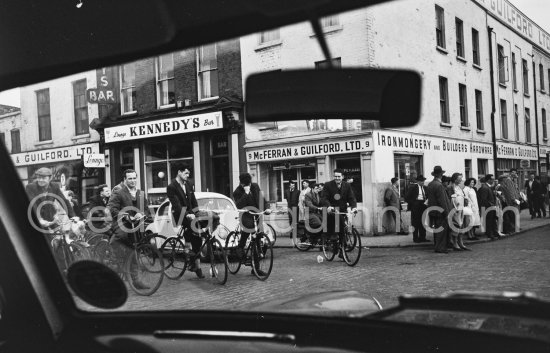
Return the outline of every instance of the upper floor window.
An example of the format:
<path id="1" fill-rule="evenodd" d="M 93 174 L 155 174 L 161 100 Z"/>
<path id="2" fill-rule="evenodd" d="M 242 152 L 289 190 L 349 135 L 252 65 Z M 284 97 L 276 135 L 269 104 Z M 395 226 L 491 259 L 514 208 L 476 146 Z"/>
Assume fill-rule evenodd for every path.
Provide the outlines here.
<path id="1" fill-rule="evenodd" d="M 513 71 L 512 69 L 513 75 L 513 89 L 516 90 L 517 90 L 517 80 L 516 67 L 517 63 L 516 62 L 516 58 L 515 53 L 512 53 L 512 61 Z"/>
<path id="2" fill-rule="evenodd" d="M 445 31 L 444 12 L 443 8 L 440 7 L 436 5 L 435 7 L 436 21 L 436 36 L 437 46 L 441 47 L 442 48 L 446 48 L 445 39 Z"/>
<path id="3" fill-rule="evenodd" d="M 330 67 L 330 64 L 332 64 L 332 67 L 335 68 L 341 68 L 341 58 L 335 58 L 328 60 L 324 60 L 315 62 L 315 68 L 318 69 L 325 69 Z"/>
<path id="4" fill-rule="evenodd" d="M 467 93 L 466 86 L 462 84 L 459 84 L 459 104 L 460 112 L 461 126 L 463 127 L 467 127 L 469 126 L 467 110 L 468 110 L 467 105 Z"/>
<path id="5" fill-rule="evenodd" d="M 122 114 L 131 113 L 136 111 L 136 89 L 135 80 L 136 76 L 135 67 L 135 63 L 128 63 L 120 66 L 120 72 L 121 108 Z"/>
<path id="6" fill-rule="evenodd" d="M 320 23 L 321 21 L 321 27 L 324 29 L 329 29 L 340 26 L 339 16 L 337 15 L 332 15 L 334 16 L 329 16 L 321 18 Z"/>
<path id="7" fill-rule="evenodd" d="M 531 142 L 531 133 L 530 114 L 530 110 L 529 108 L 525 108 L 525 119 L 526 137 L 526 142 Z"/>
<path id="8" fill-rule="evenodd" d="M 543 134 L 543 138 L 546 139 L 548 138 L 547 129 L 546 111 L 547 110 L 543 108 L 542 111 L 542 124 Z"/>
<path id="9" fill-rule="evenodd" d="M 499 78 L 499 83 L 504 85 L 507 80 L 506 79 L 506 68 L 505 61 L 506 57 L 504 53 L 504 48 L 500 45 L 497 46 L 497 47 Z"/>
<path id="10" fill-rule="evenodd" d="M 514 104 L 514 114 L 515 132 L 515 140 L 518 141 L 519 141 L 520 136 L 519 117 L 519 113 L 517 104 Z"/>
<path id="11" fill-rule="evenodd" d="M 87 105 L 86 96 L 86 79 L 80 80 L 73 83 L 74 106 L 75 130 L 75 134 L 78 135 L 87 134 L 89 131 L 89 125 Z"/>
<path id="12" fill-rule="evenodd" d="M 198 61 L 198 78 L 199 100 L 208 98 L 217 97 L 219 94 L 218 80 L 217 59 L 216 44 L 212 44 L 199 47 L 197 51 Z"/>
<path id="13" fill-rule="evenodd" d="M 548 81 L 549 83 L 548 92 L 550 95 L 550 68 L 547 70 L 548 74 Z"/>
<path id="14" fill-rule="evenodd" d="M 477 129 L 482 130 L 484 129 L 483 114 L 482 96 L 482 92 L 479 90 L 475 90 L 475 94 L 476 112 Z"/>
<path id="15" fill-rule="evenodd" d="M 279 28 L 274 30 L 266 31 L 260 33 L 259 36 L 259 45 L 277 41 L 281 40 L 280 39 L 280 32 Z"/>
<path id="16" fill-rule="evenodd" d="M 545 91 L 544 82 L 544 72 L 543 65 L 541 64 L 539 64 L 540 83 L 540 89 L 543 93 Z"/>
<path id="17" fill-rule="evenodd" d="M 465 57 L 464 48 L 464 42 L 463 25 L 463 21 L 458 18 L 455 18 L 456 34 L 456 42 L 457 56 L 463 58 Z"/>
<path id="18" fill-rule="evenodd" d="M 522 64 L 523 84 L 523 91 L 525 95 L 528 95 L 529 93 L 528 78 L 528 72 L 529 72 L 527 60 L 523 59 L 522 60 Z"/>
<path id="19" fill-rule="evenodd" d="M 158 106 L 161 107 L 167 106 L 175 104 L 174 65 L 174 57 L 172 53 L 164 55 L 157 57 L 157 98 Z"/>
<path id="20" fill-rule="evenodd" d="M 12 130 L 11 133 L 11 143 L 12 147 L 11 149 L 11 153 L 20 153 L 21 151 L 20 132 L 20 130 L 16 129 L 18 130 Z"/>
<path id="21" fill-rule="evenodd" d="M 508 139 L 508 132 L 507 111 L 507 105 L 505 100 L 501 99 L 500 101 L 501 121 L 501 128 L 502 136 L 500 136 L 504 139 Z"/>
<path id="22" fill-rule="evenodd" d="M 0 133 L 0 143 L 4 144 L 5 146 L 5 133 L 1 132 Z"/>
<path id="23" fill-rule="evenodd" d="M 448 92 L 448 87 L 447 78 L 439 76 L 439 81 L 440 103 L 440 108 L 441 122 L 446 123 L 450 123 L 449 115 Z"/>
<path id="24" fill-rule="evenodd" d="M 473 63 L 477 65 L 480 65 L 480 61 L 479 44 L 479 32 L 475 29 L 472 28 L 472 47 Z"/>
<path id="25" fill-rule="evenodd" d="M 39 141 L 48 141 L 52 139 L 51 129 L 50 108 L 50 100 L 49 89 L 44 89 L 36 92 L 37 100 L 37 113 L 38 117 L 39 137 Z"/>

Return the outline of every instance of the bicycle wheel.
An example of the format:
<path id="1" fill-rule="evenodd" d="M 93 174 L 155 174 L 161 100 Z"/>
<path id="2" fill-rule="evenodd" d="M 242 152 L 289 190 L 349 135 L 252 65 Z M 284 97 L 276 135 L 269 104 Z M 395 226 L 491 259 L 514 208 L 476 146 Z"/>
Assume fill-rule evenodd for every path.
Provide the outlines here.
<path id="1" fill-rule="evenodd" d="M 147 296 L 151 295 L 157 291 L 161 284 L 164 276 L 164 266 L 162 256 L 158 249 L 151 244 L 140 244 L 130 252 L 127 258 L 125 271 L 127 275 L 126 277 L 132 290 L 139 295 Z"/>
<path id="2" fill-rule="evenodd" d="M 273 227 L 270 224 L 264 223 L 264 233 L 266 233 L 269 238 L 270 239 L 273 246 L 276 242 L 277 238 L 277 234 Z"/>
<path id="3" fill-rule="evenodd" d="M 272 271 L 273 263 L 273 247 L 271 242 L 265 234 L 261 233 L 257 235 L 255 243 L 251 245 L 252 253 L 252 265 L 253 271 L 257 278 L 263 281 L 267 279 Z"/>
<path id="4" fill-rule="evenodd" d="M 231 232 L 226 238 L 225 248 L 228 266 L 228 269 L 231 274 L 236 274 L 239 270 L 241 266 L 242 262 L 241 256 L 239 256 L 238 247 L 240 237 L 240 233 Z"/>
<path id="5" fill-rule="evenodd" d="M 323 236 L 322 239 L 322 249 L 324 257 L 329 261 L 332 261 L 336 255 L 338 251 L 338 241 L 327 236 Z"/>
<path id="6" fill-rule="evenodd" d="M 351 232 L 347 227 L 343 241 L 344 239 L 344 244 L 342 244 L 343 250 L 344 248 L 343 255 L 344 261 L 350 266 L 355 266 L 359 260 L 361 253 L 361 240 L 359 234 L 355 228 L 351 228 Z"/>
<path id="7" fill-rule="evenodd" d="M 217 239 L 212 238 L 207 245 L 210 262 L 210 266 L 209 273 L 210 277 L 218 283 L 222 285 L 226 283 L 228 275 L 228 267 L 226 255 L 224 248 L 221 242 Z"/>
<path id="8" fill-rule="evenodd" d="M 91 259 L 92 257 L 88 247 L 85 246 L 75 241 L 69 244 L 68 245 L 69 255 L 70 261 L 68 261 L 69 265 L 73 263 L 78 261 Z"/>
<path id="9" fill-rule="evenodd" d="M 112 250 L 110 245 L 108 241 L 106 239 L 102 239 L 94 243 L 96 244 L 92 246 L 92 249 L 93 259 L 98 262 L 108 265 L 109 261 L 111 257 Z"/>
<path id="10" fill-rule="evenodd" d="M 309 250 L 313 248 L 313 244 L 312 244 L 309 236 L 304 235 L 303 237 L 297 236 L 296 239 L 293 235 L 292 237 L 293 243 L 295 248 L 299 250 L 304 252 Z"/>
<path id="11" fill-rule="evenodd" d="M 162 254 L 164 265 L 164 273 L 168 279 L 176 280 L 182 277 L 188 265 L 186 253 L 184 252 L 185 248 L 183 242 L 176 237 L 170 237 L 163 243 L 160 249 L 160 253 Z"/>

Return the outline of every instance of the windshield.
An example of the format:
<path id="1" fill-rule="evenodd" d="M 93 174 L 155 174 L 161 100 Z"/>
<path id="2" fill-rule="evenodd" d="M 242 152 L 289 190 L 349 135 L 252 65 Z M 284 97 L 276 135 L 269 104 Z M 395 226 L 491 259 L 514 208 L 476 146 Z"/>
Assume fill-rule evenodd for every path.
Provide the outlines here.
<path id="1" fill-rule="evenodd" d="M 550 117 L 550 28 L 521 7 L 528 1 L 398 1 L 320 18 L 320 33 L 305 22 L 107 67 L 18 88 L 15 100 L 0 104 L 0 137 L 11 156 L 37 219 L 29 219 L 52 251 L 41 255 L 54 258 L 63 277 L 72 263 L 87 259 L 103 263 L 121 275 L 130 295 L 120 310 L 227 310 L 292 312 L 316 315 L 336 308 L 350 317 L 356 308 L 363 314 L 398 304 L 399 295 L 439 295 L 451 291 L 528 291 L 550 299 L 548 221 L 550 146 L 547 127 Z M 246 119 L 246 78 L 255 73 L 300 69 L 335 70 L 342 68 L 384 68 L 413 70 L 422 76 L 421 121 L 411 128 L 381 129 L 379 121 L 356 119 L 298 119 L 251 124 Z M 99 310 L 75 296 L 78 307 L 87 311 Z M 326 57 L 319 44 L 320 35 L 327 42 L 331 57 Z M 338 292 L 341 297 L 322 297 L 325 292 Z"/>

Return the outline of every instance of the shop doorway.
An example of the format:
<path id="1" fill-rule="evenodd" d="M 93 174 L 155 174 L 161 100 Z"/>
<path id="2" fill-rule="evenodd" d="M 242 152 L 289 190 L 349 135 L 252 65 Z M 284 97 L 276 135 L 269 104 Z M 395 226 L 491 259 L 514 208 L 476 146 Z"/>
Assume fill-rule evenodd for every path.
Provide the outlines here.
<path id="1" fill-rule="evenodd" d="M 296 181 L 297 185 L 296 188 L 301 191 L 302 189 L 302 181 L 306 180 L 309 182 L 316 181 L 316 168 L 312 166 L 308 166 L 306 167 L 299 167 L 288 169 L 283 169 L 281 175 L 282 176 L 281 180 L 282 190 L 284 190 L 283 198 L 286 193 L 289 189 L 289 184 L 291 180 Z"/>

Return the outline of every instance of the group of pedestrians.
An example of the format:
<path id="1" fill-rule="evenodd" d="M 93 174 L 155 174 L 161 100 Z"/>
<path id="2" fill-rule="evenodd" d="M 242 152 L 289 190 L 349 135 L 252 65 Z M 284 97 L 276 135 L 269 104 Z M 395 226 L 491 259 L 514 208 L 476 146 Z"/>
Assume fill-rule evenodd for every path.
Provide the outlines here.
<path id="1" fill-rule="evenodd" d="M 435 252 L 440 253 L 448 253 L 449 247 L 457 251 L 472 250 L 464 245 L 464 238 L 471 240 L 478 240 L 476 231 L 483 225 L 486 237 L 493 239 L 519 231 L 519 215 L 525 200 L 519 188 L 517 169 L 511 169 L 509 174 L 500 175 L 496 181 L 493 174 L 488 174 L 481 178 L 479 187 L 474 178 L 469 178 L 462 185 L 463 179 L 462 173 L 453 173 L 451 177 L 445 176 L 441 166 L 435 166 L 432 172 L 434 178 L 425 188 L 424 183 L 425 179 L 421 174 L 417 178 L 416 185 L 410 188 L 405 198 L 410 206 L 412 223 L 415 228 L 413 235 L 413 242 L 426 242 L 426 228 L 429 227 L 434 234 Z M 525 184 L 532 218 L 536 216 L 547 215 L 543 199 L 546 190 L 538 183 L 533 173 Z M 503 232 L 499 231 L 498 220 L 501 219 Z M 423 219 L 425 212 L 427 216 L 424 223 Z"/>

